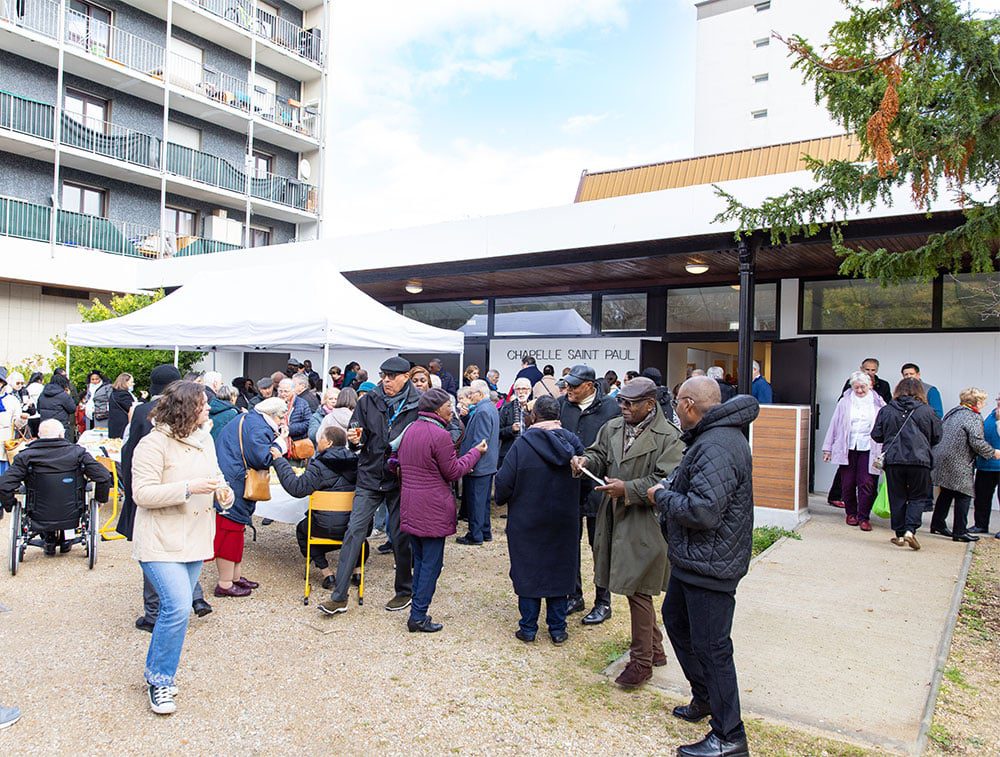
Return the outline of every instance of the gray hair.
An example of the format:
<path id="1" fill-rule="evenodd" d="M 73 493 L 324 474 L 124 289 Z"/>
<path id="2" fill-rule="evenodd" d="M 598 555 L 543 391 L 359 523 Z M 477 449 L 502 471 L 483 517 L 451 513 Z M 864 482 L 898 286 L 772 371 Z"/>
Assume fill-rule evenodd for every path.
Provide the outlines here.
<path id="1" fill-rule="evenodd" d="M 214 390 L 218 386 L 222 385 L 223 379 L 222 374 L 216 371 L 208 371 L 203 376 L 203 383 Z M 215 394 L 219 394 L 217 390 Z"/>
<path id="2" fill-rule="evenodd" d="M 722 367 L 718 366 L 712 366 L 707 369 L 706 374 L 708 377 L 717 380 L 724 380 L 724 371 Z"/>
<path id="3" fill-rule="evenodd" d="M 478 393 L 487 398 L 491 397 L 491 391 L 487 382 L 481 379 L 476 379 L 470 383 L 470 389 L 474 392 Z"/>
<path id="4" fill-rule="evenodd" d="M 277 397 L 273 397 L 262 400 L 254 408 L 255 411 L 263 415 L 267 415 L 276 418 L 283 418 L 287 412 L 288 406 L 285 401 Z"/>
<path id="5" fill-rule="evenodd" d="M 233 386 L 223 384 L 216 391 L 216 396 L 220 399 L 227 402 L 234 403 L 237 398 L 237 391 Z"/>
<path id="6" fill-rule="evenodd" d="M 466 397 L 471 394 L 475 391 L 471 386 L 463 386 L 458 389 L 456 395 L 457 399 L 462 399 L 460 398 Z"/>
<path id="7" fill-rule="evenodd" d="M 525 377 L 521 377 L 516 379 L 513 385 L 514 388 L 523 387 L 531 389 L 532 385 L 530 380 Z"/>
<path id="8" fill-rule="evenodd" d="M 866 372 L 858 370 L 851 373 L 850 378 L 850 385 L 852 386 L 856 384 L 864 384 L 870 388 L 872 384 L 870 376 Z"/>
<path id="9" fill-rule="evenodd" d="M 761 367 L 759 362 L 755 360 L 753 362 L 752 360 L 752 365 L 753 369 L 757 371 L 759 373 L 761 373 Z"/>
<path id="10" fill-rule="evenodd" d="M 292 385 L 297 385 L 304 386 L 308 388 L 309 384 L 309 380 L 307 376 L 303 373 L 296 373 L 291 379 Z"/>
<path id="11" fill-rule="evenodd" d="M 38 432 L 39 438 L 44 439 L 49 439 L 64 438 L 66 429 L 60 421 L 53 418 L 40 421 Z"/>
<path id="12" fill-rule="evenodd" d="M 292 392 L 294 388 L 293 380 L 289 378 L 285 378 L 280 381 L 278 385 L 278 390 L 283 388 Z"/>
<path id="13" fill-rule="evenodd" d="M 500 372 L 495 369 L 489 369 L 486 374 L 487 378 L 493 378 L 495 384 L 500 377 Z"/>

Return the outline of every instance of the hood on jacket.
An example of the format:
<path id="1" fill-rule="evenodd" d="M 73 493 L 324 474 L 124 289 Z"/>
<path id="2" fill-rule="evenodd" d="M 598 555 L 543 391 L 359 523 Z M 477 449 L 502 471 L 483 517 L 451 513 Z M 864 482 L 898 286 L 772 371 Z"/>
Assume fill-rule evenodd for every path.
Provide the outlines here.
<path id="1" fill-rule="evenodd" d="M 233 403 L 220 399 L 217 397 L 213 397 L 209 402 L 210 416 L 214 416 L 230 410 L 239 410 Z"/>
<path id="2" fill-rule="evenodd" d="M 58 384 L 54 383 L 47 383 L 42 390 L 42 396 L 53 397 L 66 393 L 64 388 Z"/>
<path id="3" fill-rule="evenodd" d="M 358 460 L 357 456 L 345 447 L 331 446 L 322 452 L 318 453 L 315 459 L 323 464 L 331 470 L 337 473 L 343 473 L 347 471 L 356 471 Z"/>
<path id="4" fill-rule="evenodd" d="M 567 437 L 572 433 L 561 428 L 548 431 L 530 427 L 522 436 L 525 442 L 534 449 L 537 454 L 547 463 L 553 466 L 562 466 L 567 465 L 574 454 L 573 446 Z"/>
<path id="5" fill-rule="evenodd" d="M 757 400 L 750 395 L 738 395 L 733 398 L 710 409 L 702 418 L 696 426 L 683 433 L 682 440 L 689 444 L 695 438 L 711 428 L 722 427 L 734 427 L 741 428 L 749 424 L 756 419 L 759 414 L 760 406 Z"/>
<path id="6" fill-rule="evenodd" d="M 902 412 L 907 413 L 911 412 L 921 405 L 925 404 L 916 398 L 908 395 L 904 395 L 894 399 L 890 404 L 894 406 Z"/>

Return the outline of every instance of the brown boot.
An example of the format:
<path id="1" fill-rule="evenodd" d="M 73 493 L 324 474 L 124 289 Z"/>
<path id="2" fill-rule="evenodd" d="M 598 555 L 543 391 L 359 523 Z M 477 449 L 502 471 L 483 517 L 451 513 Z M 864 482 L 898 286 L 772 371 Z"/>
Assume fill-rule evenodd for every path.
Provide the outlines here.
<path id="1" fill-rule="evenodd" d="M 642 685 L 653 676 L 651 667 L 644 666 L 634 661 L 630 661 L 622 672 L 615 680 L 616 684 L 625 689 L 635 689 Z"/>

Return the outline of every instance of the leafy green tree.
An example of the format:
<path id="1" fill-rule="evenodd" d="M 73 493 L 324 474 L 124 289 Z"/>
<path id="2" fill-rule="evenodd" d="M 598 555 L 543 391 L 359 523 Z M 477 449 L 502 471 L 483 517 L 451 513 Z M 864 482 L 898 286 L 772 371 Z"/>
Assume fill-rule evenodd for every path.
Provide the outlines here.
<path id="1" fill-rule="evenodd" d="M 914 277 L 930 280 L 940 271 L 986 273 L 998 269 L 1000 227 L 1000 17 L 981 18 L 960 9 L 956 0 L 844 0 L 850 16 L 832 27 L 829 42 L 819 51 L 799 36 L 785 41 L 796 66 L 815 87 L 817 101 L 825 99 L 827 109 L 861 144 L 857 161 L 805 159 L 817 185 L 812 188 L 795 188 L 756 207 L 745 206 L 734 196 L 716 188 L 729 206 L 715 220 L 738 223 L 738 237 L 759 230 L 769 232 L 773 245 L 830 231 L 834 248 L 843 258 L 840 273 L 877 279 L 884 284 Z M 921 247 L 900 253 L 858 245 L 845 245 L 841 227 L 845 216 L 881 201 L 891 205 L 891 191 L 908 185 L 916 206 L 930 212 L 942 185 L 963 207 L 964 221 L 951 231 L 930 236 Z"/>
<path id="2" fill-rule="evenodd" d="M 70 346 L 70 380 L 75 387 L 83 387 L 88 373 L 93 370 L 99 370 L 112 381 L 122 372 L 133 374 L 137 389 L 148 389 L 152 369 L 161 364 L 173 363 L 174 351 Z M 141 309 L 163 298 L 165 294 L 162 289 L 150 294 L 135 294 L 113 295 L 108 305 L 95 298 L 90 306 L 79 304 L 78 309 L 85 323 L 98 322 L 125 315 Z M 65 367 L 65 338 L 57 337 L 50 340 L 56 353 L 50 363 L 52 368 Z M 178 367 L 182 374 L 193 366 L 203 355 L 198 352 L 179 352 Z"/>

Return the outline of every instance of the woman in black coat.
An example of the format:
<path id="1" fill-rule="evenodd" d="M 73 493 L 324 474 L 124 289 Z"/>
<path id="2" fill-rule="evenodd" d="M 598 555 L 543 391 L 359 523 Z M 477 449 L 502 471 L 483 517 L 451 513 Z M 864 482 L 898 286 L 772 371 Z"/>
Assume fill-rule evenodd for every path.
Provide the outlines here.
<path id="1" fill-rule="evenodd" d="M 37 403 L 37 408 L 41 421 L 53 418 L 61 422 L 66 430 L 66 439 L 75 439 L 75 421 L 76 405 L 70 394 L 70 385 L 68 380 L 60 374 L 54 374 L 49 383 L 45 385 Z"/>
<path id="2" fill-rule="evenodd" d="M 562 428 L 559 421 L 560 407 L 555 398 L 543 397 L 537 400 L 533 409 L 534 423 L 515 441 L 495 479 L 496 502 L 509 506 L 506 532 L 511 565 L 510 574 L 522 616 L 515 637 L 525 642 L 533 641 L 537 632 L 542 597 L 546 599 L 546 623 L 553 642 L 560 645 L 567 640 L 566 625 L 567 596 L 574 592 L 576 580 L 580 491 L 580 482 L 572 476 L 569 462 L 572 457 L 583 453 L 584 448 L 576 435 Z"/>
<path id="3" fill-rule="evenodd" d="M 134 379 L 132 375 L 127 373 L 121 373 L 116 379 L 112 386 L 112 390 L 109 402 L 108 438 L 121 439 L 129 423 L 130 410 L 136 399 L 133 393 L 134 385 Z"/>

